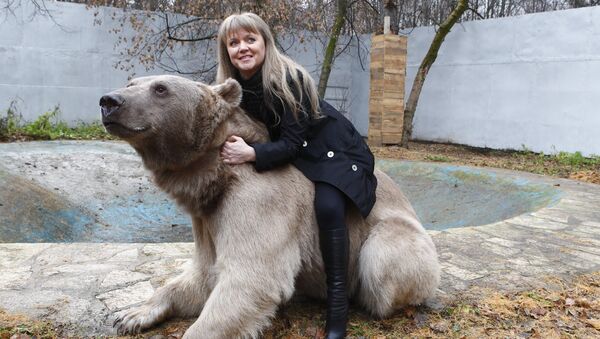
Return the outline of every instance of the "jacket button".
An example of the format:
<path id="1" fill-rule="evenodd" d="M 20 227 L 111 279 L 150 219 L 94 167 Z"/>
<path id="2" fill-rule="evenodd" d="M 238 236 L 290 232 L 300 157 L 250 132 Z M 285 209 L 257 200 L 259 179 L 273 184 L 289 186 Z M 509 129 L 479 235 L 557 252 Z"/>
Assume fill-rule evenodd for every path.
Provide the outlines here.
<path id="1" fill-rule="evenodd" d="M 302 145 L 303 147 L 307 147 L 308 144 L 307 141 L 304 141 Z"/>
<path id="2" fill-rule="evenodd" d="M 358 169 L 356 165 L 353 164 L 351 168 L 352 168 L 353 171 L 357 171 L 357 169 Z"/>
<path id="3" fill-rule="evenodd" d="M 333 151 L 329 151 L 327 154 L 328 157 L 331 158 L 334 156 L 334 152 Z"/>

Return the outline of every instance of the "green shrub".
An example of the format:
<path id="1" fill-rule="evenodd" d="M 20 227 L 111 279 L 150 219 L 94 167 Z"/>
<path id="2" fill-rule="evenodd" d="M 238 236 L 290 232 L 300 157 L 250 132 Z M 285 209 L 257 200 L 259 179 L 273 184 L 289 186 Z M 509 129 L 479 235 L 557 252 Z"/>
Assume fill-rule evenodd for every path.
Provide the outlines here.
<path id="1" fill-rule="evenodd" d="M 15 134 L 18 130 L 21 117 L 16 108 L 16 101 L 13 100 L 10 104 L 6 112 L 6 116 L 0 118 L 0 140 L 4 140 L 8 139 L 11 135 Z"/>
<path id="2" fill-rule="evenodd" d="M 36 118 L 33 122 L 21 124 L 21 115 L 17 113 L 13 102 L 4 116 L 0 118 L 0 140 L 45 140 L 68 139 L 84 140 L 95 139 L 115 139 L 111 135 L 106 132 L 102 124 L 98 121 L 90 123 L 78 122 L 74 127 L 70 127 L 66 122 L 59 120 L 60 110 L 58 106 Z"/>
<path id="3" fill-rule="evenodd" d="M 22 129 L 22 134 L 35 139 L 54 140 L 65 136 L 69 128 L 67 124 L 58 120 L 58 116 L 60 111 L 58 106 L 51 111 L 44 113 L 31 123 L 24 125 Z"/>
<path id="4" fill-rule="evenodd" d="M 589 157 L 585 157 L 578 151 L 574 153 L 560 152 L 554 156 L 559 164 L 568 165 L 575 167 L 579 167 L 587 165 L 600 165 L 600 157 L 593 155 Z"/>
<path id="5" fill-rule="evenodd" d="M 427 160 L 435 162 L 450 162 L 451 160 L 451 159 L 445 156 L 441 155 L 428 155 L 424 158 Z"/>

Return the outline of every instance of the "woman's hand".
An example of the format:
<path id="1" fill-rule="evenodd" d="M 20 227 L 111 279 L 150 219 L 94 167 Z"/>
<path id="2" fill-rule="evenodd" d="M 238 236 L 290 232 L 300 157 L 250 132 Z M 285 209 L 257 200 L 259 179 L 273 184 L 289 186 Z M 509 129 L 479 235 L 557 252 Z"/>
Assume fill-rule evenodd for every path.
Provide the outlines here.
<path id="1" fill-rule="evenodd" d="M 224 163 L 233 165 L 240 164 L 247 162 L 255 161 L 256 155 L 253 147 L 249 146 L 242 138 L 232 134 L 224 144 L 221 150 L 221 155 L 223 159 Z"/>

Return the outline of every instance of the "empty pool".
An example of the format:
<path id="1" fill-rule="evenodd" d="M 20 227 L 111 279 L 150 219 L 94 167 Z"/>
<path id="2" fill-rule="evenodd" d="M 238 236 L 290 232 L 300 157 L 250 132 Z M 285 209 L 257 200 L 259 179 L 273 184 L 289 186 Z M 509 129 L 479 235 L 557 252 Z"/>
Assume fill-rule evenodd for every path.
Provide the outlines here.
<path id="1" fill-rule="evenodd" d="M 0 242 L 169 242 L 192 241 L 190 218 L 150 182 L 139 158 L 128 144 L 120 142 L 80 141 L 59 141 L 0 144 Z M 532 211 L 557 202 L 561 195 L 560 190 L 542 181 L 521 178 L 518 174 L 497 172 L 484 169 L 438 164 L 379 159 L 377 166 L 393 178 L 407 195 L 425 227 L 434 230 L 488 224 Z"/>

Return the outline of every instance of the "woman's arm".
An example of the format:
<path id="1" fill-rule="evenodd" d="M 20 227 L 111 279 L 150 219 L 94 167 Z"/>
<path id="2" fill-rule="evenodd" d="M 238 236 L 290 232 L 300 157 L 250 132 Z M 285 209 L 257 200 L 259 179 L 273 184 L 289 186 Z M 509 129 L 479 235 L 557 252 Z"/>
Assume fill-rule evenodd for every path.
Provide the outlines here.
<path id="1" fill-rule="evenodd" d="M 293 161 L 297 156 L 300 148 L 306 139 L 310 117 L 311 105 L 309 97 L 306 93 L 302 93 L 302 101 L 297 114 L 297 120 L 290 108 L 284 104 L 278 107 L 282 110 L 276 113 L 280 116 L 279 129 L 280 127 L 279 139 L 271 142 L 261 143 L 246 144 L 244 140 L 233 135 L 224 145 L 221 153 L 225 163 L 232 164 L 237 164 L 254 161 L 255 167 L 258 171 L 262 171 L 271 169 Z M 291 82 L 291 78 L 289 78 L 291 88 L 297 102 L 300 98 L 300 93 Z"/>
<path id="2" fill-rule="evenodd" d="M 282 113 L 280 125 L 281 129 L 280 138 L 276 141 L 265 143 L 258 143 L 250 145 L 254 150 L 255 154 L 255 167 L 258 171 L 262 171 L 271 169 L 293 161 L 297 156 L 300 148 L 306 139 L 309 117 L 303 112 L 298 112 L 298 120 L 294 117 L 292 112 L 288 110 Z"/>

